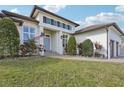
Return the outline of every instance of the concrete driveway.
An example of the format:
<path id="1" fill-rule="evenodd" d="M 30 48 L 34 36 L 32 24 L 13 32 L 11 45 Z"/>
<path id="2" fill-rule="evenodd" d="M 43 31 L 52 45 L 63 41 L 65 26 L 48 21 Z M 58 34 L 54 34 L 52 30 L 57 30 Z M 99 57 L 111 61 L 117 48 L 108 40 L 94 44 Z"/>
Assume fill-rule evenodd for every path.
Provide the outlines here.
<path id="1" fill-rule="evenodd" d="M 77 60 L 78 60 L 82 61 L 80 60 L 85 61 L 91 61 L 104 62 L 113 62 L 120 63 L 124 63 L 124 57 L 120 57 L 116 58 L 108 59 L 99 58 L 89 57 L 75 56 L 67 56 L 63 55 L 65 56 L 48 56 L 52 58 L 66 59 Z"/>

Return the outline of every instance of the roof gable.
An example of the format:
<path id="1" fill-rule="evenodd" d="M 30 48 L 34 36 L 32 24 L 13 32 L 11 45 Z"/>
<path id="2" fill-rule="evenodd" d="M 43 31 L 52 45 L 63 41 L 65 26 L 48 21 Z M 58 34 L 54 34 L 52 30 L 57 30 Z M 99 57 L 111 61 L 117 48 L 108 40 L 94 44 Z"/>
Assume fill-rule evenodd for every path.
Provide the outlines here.
<path id="1" fill-rule="evenodd" d="M 32 18 L 22 15 L 15 13 L 4 10 L 1 11 L 3 12 L 5 16 L 9 17 L 13 17 L 22 19 L 34 22 L 38 23 L 40 22 Z"/>
<path id="2" fill-rule="evenodd" d="M 33 18 L 33 14 L 34 14 L 37 8 L 39 10 L 45 12 L 52 15 L 62 19 L 74 24 L 77 26 L 79 26 L 79 24 L 72 21 L 63 17 L 51 12 L 40 7 L 36 5 L 35 5 L 31 13 L 30 17 Z"/>

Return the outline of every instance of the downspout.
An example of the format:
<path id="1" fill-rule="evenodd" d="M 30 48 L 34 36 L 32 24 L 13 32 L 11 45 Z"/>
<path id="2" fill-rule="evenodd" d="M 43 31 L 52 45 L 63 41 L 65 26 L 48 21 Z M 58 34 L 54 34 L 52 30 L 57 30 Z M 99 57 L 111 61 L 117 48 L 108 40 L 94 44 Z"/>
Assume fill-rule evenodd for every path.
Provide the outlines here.
<path id="1" fill-rule="evenodd" d="M 109 31 L 107 27 L 106 26 L 107 36 L 107 60 L 108 58 L 108 31 Z"/>

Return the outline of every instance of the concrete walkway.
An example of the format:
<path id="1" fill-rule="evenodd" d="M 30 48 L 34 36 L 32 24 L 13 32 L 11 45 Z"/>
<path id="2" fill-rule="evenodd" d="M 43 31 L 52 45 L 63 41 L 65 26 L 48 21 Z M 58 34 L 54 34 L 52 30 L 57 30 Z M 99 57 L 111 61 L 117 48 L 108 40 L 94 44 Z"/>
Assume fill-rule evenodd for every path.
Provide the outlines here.
<path id="1" fill-rule="evenodd" d="M 124 63 L 124 57 L 113 58 L 108 60 L 109 59 L 97 58 L 91 57 L 93 58 L 89 57 L 91 58 L 88 57 L 76 56 L 48 56 L 52 58 L 66 59 L 76 60 L 85 61 L 90 61 L 103 62 L 113 62 L 120 63 Z"/>

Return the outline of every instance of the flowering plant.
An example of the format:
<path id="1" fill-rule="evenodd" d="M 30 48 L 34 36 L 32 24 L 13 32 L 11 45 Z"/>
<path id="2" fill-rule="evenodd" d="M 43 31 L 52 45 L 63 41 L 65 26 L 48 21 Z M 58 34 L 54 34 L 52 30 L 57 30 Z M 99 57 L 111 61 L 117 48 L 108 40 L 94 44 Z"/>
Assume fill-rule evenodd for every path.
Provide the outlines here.
<path id="1" fill-rule="evenodd" d="M 40 52 L 45 51 L 45 49 L 44 45 L 40 44 L 38 47 L 39 51 L 42 51 Z"/>
<path id="2" fill-rule="evenodd" d="M 95 48 L 98 49 L 102 49 L 102 45 L 100 43 L 96 42 L 95 43 Z"/>

